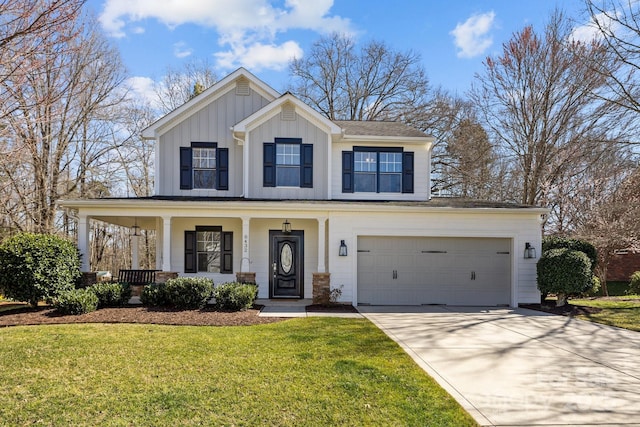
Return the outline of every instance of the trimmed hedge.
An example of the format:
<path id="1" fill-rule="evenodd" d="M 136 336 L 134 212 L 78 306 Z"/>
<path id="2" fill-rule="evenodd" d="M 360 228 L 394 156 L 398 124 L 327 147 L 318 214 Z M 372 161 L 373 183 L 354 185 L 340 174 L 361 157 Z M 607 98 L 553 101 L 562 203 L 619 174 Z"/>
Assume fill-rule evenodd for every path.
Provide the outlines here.
<path id="1" fill-rule="evenodd" d="M 214 290 L 215 304 L 216 308 L 223 310 L 236 311 L 242 311 L 251 308 L 257 296 L 258 289 L 257 285 L 251 284 L 246 284 L 235 282 L 218 285 Z"/>
<path id="2" fill-rule="evenodd" d="M 51 301 L 64 291 L 72 290 L 80 276 L 80 259 L 78 251 L 72 242 L 54 235 L 26 233 L 21 233 L 5 240 L 0 246 L 0 288 L 5 297 L 20 301 L 26 301 L 35 307 L 42 300 Z"/>
<path id="3" fill-rule="evenodd" d="M 131 296 L 131 287 L 127 284 L 103 282 L 91 285 L 88 289 L 92 291 L 98 298 L 98 308 L 111 307 L 118 307 L 127 304 Z"/>
<path id="4" fill-rule="evenodd" d="M 630 281 L 628 293 L 631 294 L 636 294 L 640 295 L 640 271 L 635 271 L 630 277 Z"/>
<path id="5" fill-rule="evenodd" d="M 552 236 L 545 236 L 542 241 L 542 250 L 543 254 L 547 251 L 554 249 L 561 249 L 563 248 L 571 250 L 578 251 L 585 253 L 590 261 L 590 267 L 592 274 L 597 265 L 597 250 L 592 244 L 586 241 L 578 239 L 573 239 L 564 237 Z"/>
<path id="6" fill-rule="evenodd" d="M 56 310 L 62 314 L 77 315 L 88 313 L 94 311 L 98 308 L 98 298 L 94 292 L 88 288 L 86 289 L 77 289 L 61 292 L 53 301 L 53 305 Z"/>
<path id="7" fill-rule="evenodd" d="M 554 293 L 560 296 L 577 295 L 588 291 L 593 285 L 592 279 L 591 262 L 589 258 L 584 252 L 562 248 L 544 251 L 543 254 L 537 264 L 537 280 L 539 290 L 543 293 Z"/>
<path id="8" fill-rule="evenodd" d="M 155 306 L 171 306 L 183 309 L 195 309 L 204 307 L 213 294 L 214 285 L 211 279 L 199 277 L 184 277 L 167 280 L 167 282 L 162 284 L 153 284 L 145 286 L 141 295 L 141 301 L 144 305 Z"/>

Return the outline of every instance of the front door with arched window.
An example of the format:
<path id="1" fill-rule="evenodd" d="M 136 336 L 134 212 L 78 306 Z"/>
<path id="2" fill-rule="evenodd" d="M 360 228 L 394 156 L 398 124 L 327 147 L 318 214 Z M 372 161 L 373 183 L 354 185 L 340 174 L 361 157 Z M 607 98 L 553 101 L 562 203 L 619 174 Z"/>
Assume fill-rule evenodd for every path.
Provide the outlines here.
<path id="1" fill-rule="evenodd" d="M 304 231 L 300 230 L 296 230 L 286 234 L 279 230 L 269 230 L 270 249 L 269 253 L 270 265 L 270 287 L 269 294 L 270 298 L 303 298 L 303 283 L 304 273 L 303 269 L 304 257 Z"/>

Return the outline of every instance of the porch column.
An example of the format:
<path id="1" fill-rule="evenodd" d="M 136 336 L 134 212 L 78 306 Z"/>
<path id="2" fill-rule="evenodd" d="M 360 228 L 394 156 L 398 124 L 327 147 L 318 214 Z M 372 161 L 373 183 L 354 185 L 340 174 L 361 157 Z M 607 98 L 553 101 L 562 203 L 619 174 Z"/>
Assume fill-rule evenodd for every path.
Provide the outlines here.
<path id="1" fill-rule="evenodd" d="M 139 236 L 133 235 L 131 236 L 132 256 L 132 269 L 136 270 L 139 269 Z"/>
<path id="2" fill-rule="evenodd" d="M 159 242 L 163 242 L 163 224 L 161 218 L 156 218 L 156 228 L 155 226 L 156 234 L 156 246 L 155 250 L 156 254 L 156 263 L 155 268 L 158 270 L 162 270 L 163 262 L 163 245 Z"/>
<path id="3" fill-rule="evenodd" d="M 163 254 L 162 271 L 171 271 L 171 227 L 172 217 L 168 216 L 162 216 L 163 226 L 163 235 L 162 242 Z"/>
<path id="4" fill-rule="evenodd" d="M 250 266 L 249 250 L 250 246 L 250 217 L 242 217 L 242 252 L 241 265 L 240 270 L 243 272 L 249 272 L 251 267 Z"/>
<path id="5" fill-rule="evenodd" d="M 81 272 L 90 272 L 90 246 L 89 244 L 90 218 L 83 214 L 79 214 L 78 221 L 78 249 L 81 255 Z"/>
<path id="6" fill-rule="evenodd" d="M 318 224 L 318 262 L 317 273 L 325 273 L 326 271 L 325 261 L 326 255 L 326 226 L 327 217 L 321 217 L 317 218 Z"/>

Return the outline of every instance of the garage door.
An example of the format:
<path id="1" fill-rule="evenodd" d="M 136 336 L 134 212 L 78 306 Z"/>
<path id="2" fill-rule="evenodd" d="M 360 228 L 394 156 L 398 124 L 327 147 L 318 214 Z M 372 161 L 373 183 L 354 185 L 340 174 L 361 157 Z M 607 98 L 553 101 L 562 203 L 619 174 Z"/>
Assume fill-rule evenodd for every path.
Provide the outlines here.
<path id="1" fill-rule="evenodd" d="M 358 303 L 376 305 L 410 305 L 433 304 L 464 305 L 510 305 L 511 271 L 510 239 L 490 238 L 382 237 L 366 237 L 358 237 Z"/>

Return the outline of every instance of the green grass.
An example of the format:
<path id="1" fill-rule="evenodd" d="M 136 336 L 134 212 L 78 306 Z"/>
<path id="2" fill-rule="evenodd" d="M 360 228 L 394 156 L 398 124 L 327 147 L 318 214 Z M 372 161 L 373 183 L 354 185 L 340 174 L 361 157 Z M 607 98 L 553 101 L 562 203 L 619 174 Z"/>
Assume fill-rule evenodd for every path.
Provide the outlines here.
<path id="1" fill-rule="evenodd" d="M 578 318 L 595 322 L 619 327 L 636 331 L 640 331 L 640 296 L 636 295 L 629 295 L 631 296 L 597 299 L 599 298 L 572 299 L 571 304 L 578 305 L 601 308 L 602 312 L 585 315 L 579 315 Z"/>
<path id="2" fill-rule="evenodd" d="M 629 288 L 629 281 L 607 281 L 607 287 L 609 296 L 625 296 Z M 602 289 L 600 289 L 594 293 L 590 293 L 589 296 L 593 296 L 597 297 L 602 296 Z"/>
<path id="3" fill-rule="evenodd" d="M 466 412 L 392 341 L 365 319 L 307 318 L 251 327 L 207 327 L 107 324 L 59 325 L 0 328 L 0 420 L 0 424 L 19 425 L 87 426 L 92 425 L 124 426 L 137 425 L 179 426 L 188 425 L 271 425 L 275 426 L 358 425 L 466 426 L 476 424 Z"/>

